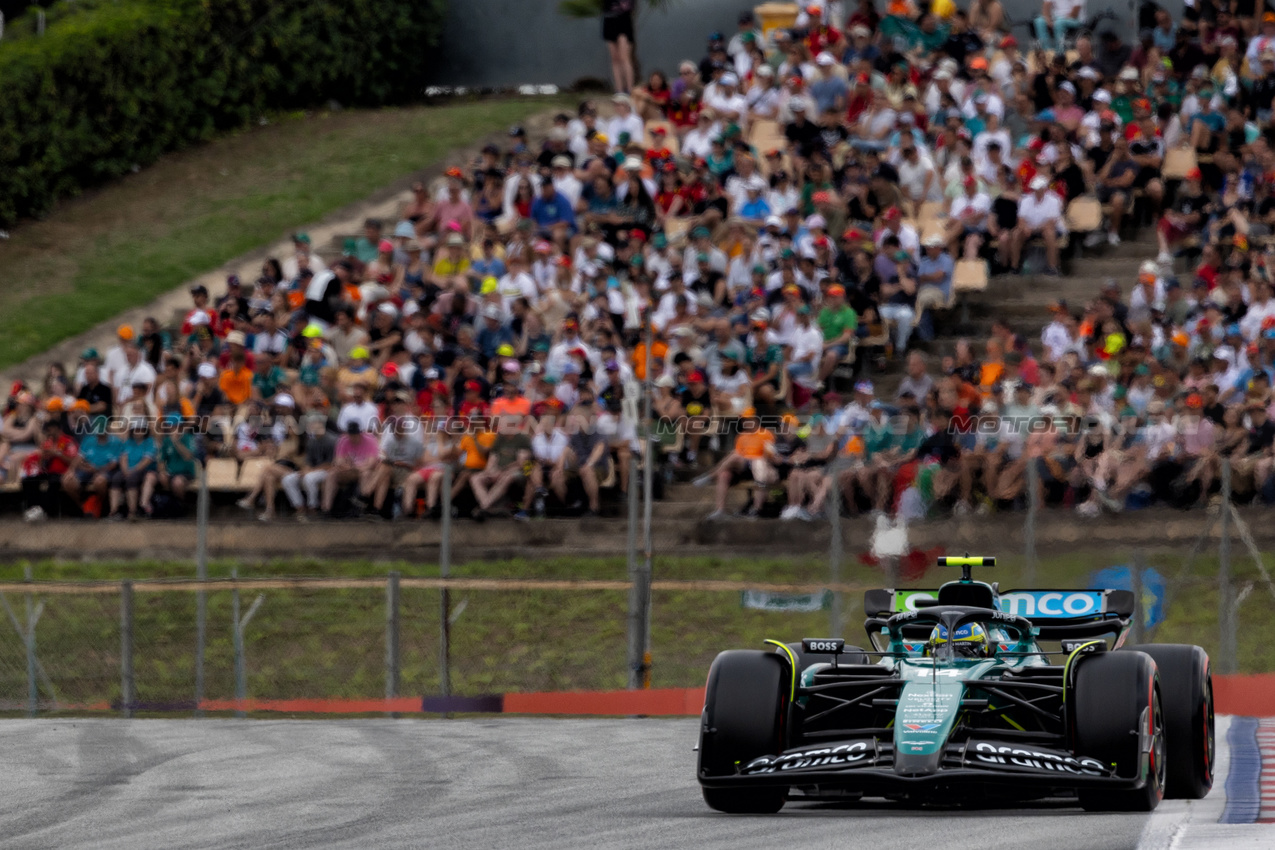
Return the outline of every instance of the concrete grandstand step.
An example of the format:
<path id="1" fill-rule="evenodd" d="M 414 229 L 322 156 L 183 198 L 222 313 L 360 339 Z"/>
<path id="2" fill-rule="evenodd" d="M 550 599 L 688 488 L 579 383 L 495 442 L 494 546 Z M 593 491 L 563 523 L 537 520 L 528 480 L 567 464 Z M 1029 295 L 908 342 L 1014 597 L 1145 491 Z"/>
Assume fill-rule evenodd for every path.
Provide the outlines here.
<path id="1" fill-rule="evenodd" d="M 1155 253 L 1138 257 L 1096 258 L 1074 263 L 1070 267 L 1068 277 L 1073 278 L 1091 279 L 1096 278 L 1101 282 L 1107 277 L 1136 276 L 1143 261 L 1155 259 Z"/>
<path id="2" fill-rule="evenodd" d="M 671 502 L 665 501 L 655 502 L 652 506 L 652 518 L 662 523 L 669 520 L 701 519 L 714 509 L 713 488 L 703 488 L 709 499 L 703 501 L 689 502 Z M 732 494 L 732 497 L 728 500 L 728 504 L 736 504 L 743 500 L 741 496 Z"/>
<path id="3" fill-rule="evenodd" d="M 666 485 L 664 492 L 664 503 L 697 503 L 705 501 L 712 501 L 712 488 L 696 486 L 690 482 L 679 482 Z M 701 465 L 694 474 L 698 475 L 708 471 L 709 467 Z"/>

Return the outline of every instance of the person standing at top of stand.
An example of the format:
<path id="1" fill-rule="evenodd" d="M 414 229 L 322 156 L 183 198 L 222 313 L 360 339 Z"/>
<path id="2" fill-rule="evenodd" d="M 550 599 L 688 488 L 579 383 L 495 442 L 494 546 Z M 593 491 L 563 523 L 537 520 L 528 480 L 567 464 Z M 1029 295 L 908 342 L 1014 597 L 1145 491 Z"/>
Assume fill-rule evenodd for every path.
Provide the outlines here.
<path id="1" fill-rule="evenodd" d="M 635 0 L 603 0 L 603 37 L 607 44 L 610 58 L 615 89 L 617 93 L 631 93 L 634 82 L 633 51 L 634 30 L 633 15 Z"/>

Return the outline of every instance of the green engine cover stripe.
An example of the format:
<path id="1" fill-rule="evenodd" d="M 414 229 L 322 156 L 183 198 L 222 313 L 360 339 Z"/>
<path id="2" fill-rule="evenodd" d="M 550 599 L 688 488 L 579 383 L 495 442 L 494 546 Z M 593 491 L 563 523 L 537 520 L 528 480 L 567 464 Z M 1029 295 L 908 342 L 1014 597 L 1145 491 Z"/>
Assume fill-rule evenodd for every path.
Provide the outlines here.
<path id="1" fill-rule="evenodd" d="M 1084 643 L 1079 646 L 1070 653 L 1064 665 L 1063 688 L 1063 700 L 1065 705 L 1066 699 L 1067 687 L 1070 679 L 1072 663 L 1077 656 L 1085 647 L 1104 642 L 1100 640 L 1093 640 Z"/>
<path id="2" fill-rule="evenodd" d="M 791 679 L 790 702 L 795 700 L 795 692 L 797 684 L 797 679 L 800 674 L 795 656 L 791 649 L 783 642 L 771 639 L 766 639 L 763 643 L 775 646 L 782 650 L 788 657 L 792 671 Z"/>

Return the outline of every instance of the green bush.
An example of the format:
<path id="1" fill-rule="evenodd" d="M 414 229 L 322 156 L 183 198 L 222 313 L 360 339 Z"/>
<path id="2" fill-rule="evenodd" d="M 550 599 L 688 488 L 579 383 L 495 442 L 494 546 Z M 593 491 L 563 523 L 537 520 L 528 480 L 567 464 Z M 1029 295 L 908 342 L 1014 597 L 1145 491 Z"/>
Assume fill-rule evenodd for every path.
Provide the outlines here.
<path id="1" fill-rule="evenodd" d="M 444 0 L 172 0 L 109 4 L 61 20 L 41 37 L 0 44 L 0 216 L 0 225 L 45 213 L 57 199 L 150 163 L 163 153 L 209 138 L 214 132 L 239 126 L 269 110 L 302 108 L 335 100 L 346 105 L 375 106 L 417 98 L 432 48 L 441 33 Z"/>

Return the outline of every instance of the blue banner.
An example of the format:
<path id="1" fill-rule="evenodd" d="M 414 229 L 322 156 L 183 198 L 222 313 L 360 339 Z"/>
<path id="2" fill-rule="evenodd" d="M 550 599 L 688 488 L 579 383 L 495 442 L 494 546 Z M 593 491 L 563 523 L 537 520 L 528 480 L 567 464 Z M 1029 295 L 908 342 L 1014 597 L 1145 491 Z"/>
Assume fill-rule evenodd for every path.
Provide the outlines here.
<path id="1" fill-rule="evenodd" d="M 1137 602 L 1143 614 L 1143 624 L 1145 628 L 1151 628 L 1163 621 L 1165 617 L 1166 584 L 1164 578 L 1154 568 L 1147 568 L 1141 572 L 1141 599 Z M 1111 567 L 1096 571 L 1090 577 L 1090 586 L 1095 588 L 1114 589 L 1134 591 L 1134 579 L 1132 567 L 1125 565 Z"/>

